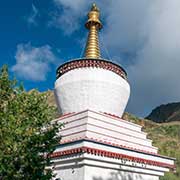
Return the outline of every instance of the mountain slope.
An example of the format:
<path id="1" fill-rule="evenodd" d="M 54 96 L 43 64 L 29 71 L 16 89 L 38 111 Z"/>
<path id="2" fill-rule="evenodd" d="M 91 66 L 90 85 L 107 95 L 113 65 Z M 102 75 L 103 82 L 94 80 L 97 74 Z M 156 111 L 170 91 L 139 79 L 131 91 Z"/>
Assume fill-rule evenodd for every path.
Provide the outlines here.
<path id="1" fill-rule="evenodd" d="M 152 120 L 152 121 L 160 123 L 165 122 L 180 121 L 180 102 L 176 102 L 178 103 L 170 103 L 165 105 L 161 105 L 158 107 L 152 110 L 152 112 L 145 118 L 151 120 Z"/>

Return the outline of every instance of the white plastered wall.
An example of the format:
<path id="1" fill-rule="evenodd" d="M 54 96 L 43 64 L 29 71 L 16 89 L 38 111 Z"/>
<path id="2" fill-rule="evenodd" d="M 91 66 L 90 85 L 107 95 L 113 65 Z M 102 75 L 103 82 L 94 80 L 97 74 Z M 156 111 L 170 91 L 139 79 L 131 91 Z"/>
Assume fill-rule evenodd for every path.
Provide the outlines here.
<path id="1" fill-rule="evenodd" d="M 124 111 L 128 101 L 130 93 L 130 87 L 127 81 L 122 78 L 122 77 L 111 71 L 100 68 L 82 68 L 78 69 L 74 69 L 64 74 L 56 80 L 55 85 L 55 94 L 57 103 L 60 111 L 64 114 L 72 112 L 79 112 L 87 109 L 91 109 L 99 112 L 100 111 L 109 113 L 114 114 L 121 117 Z"/>
<path id="2" fill-rule="evenodd" d="M 66 157 L 58 159 L 55 160 L 56 164 L 54 172 L 55 175 L 56 173 L 56 178 L 60 178 L 60 180 L 158 180 L 159 176 L 163 176 L 164 172 L 162 171 L 167 171 L 166 168 L 162 168 L 158 167 L 156 168 L 151 166 L 148 168 L 139 168 L 137 165 L 136 167 L 131 164 L 128 165 L 127 162 L 124 166 L 121 162 L 121 160 L 117 160 L 110 158 L 101 158 L 97 161 L 98 157 L 94 155 L 86 154 L 80 156 L 82 157 L 69 157 L 71 158 Z"/>
<path id="3" fill-rule="evenodd" d="M 142 174 L 129 172 L 118 170 L 107 169 L 99 167 L 87 166 L 85 166 L 85 180 L 159 180 L 159 177 L 155 176 Z"/>

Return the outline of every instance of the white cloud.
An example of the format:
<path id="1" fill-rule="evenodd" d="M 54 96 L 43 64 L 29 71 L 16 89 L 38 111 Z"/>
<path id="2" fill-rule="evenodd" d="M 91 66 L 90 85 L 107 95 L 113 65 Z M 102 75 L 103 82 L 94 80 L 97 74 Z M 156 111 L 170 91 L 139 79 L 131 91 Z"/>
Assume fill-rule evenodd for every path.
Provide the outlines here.
<path id="1" fill-rule="evenodd" d="M 19 44 L 17 47 L 17 51 L 15 56 L 16 62 L 16 64 L 10 69 L 19 77 L 27 80 L 38 81 L 42 81 L 46 80 L 47 74 L 50 70 L 50 66 L 55 63 L 56 59 L 56 58 L 53 53 L 50 46 L 49 45 L 45 45 L 40 47 L 34 47 L 29 43 L 27 44 Z"/>
<path id="2" fill-rule="evenodd" d="M 36 27 L 37 24 L 37 20 L 36 22 L 39 12 L 37 8 L 36 8 L 34 4 L 32 4 L 32 10 L 29 16 L 26 18 L 29 25 L 35 25 Z"/>
<path id="3" fill-rule="evenodd" d="M 180 73 L 179 69 L 180 65 L 180 33 L 179 29 L 180 25 L 180 1 L 176 0 L 168 0 L 162 1 L 158 0 L 153 2 L 153 6 L 149 9 L 149 13 L 147 17 L 145 22 L 143 22 L 144 27 L 143 31 L 145 32 L 147 40 L 142 49 L 138 51 L 138 54 L 136 58 L 136 64 L 128 67 L 129 76 L 132 87 L 132 98 L 129 105 L 129 109 L 134 112 L 140 112 L 141 110 L 147 113 L 147 111 L 160 104 L 170 102 L 176 101 L 180 101 L 180 81 L 179 79 Z"/>
<path id="4" fill-rule="evenodd" d="M 79 27 L 82 27 L 82 23 L 81 25 L 80 22 L 87 14 L 86 14 L 88 9 L 90 8 L 90 4 L 91 4 L 95 1 L 91 0 L 86 1 L 82 0 L 54 0 L 54 2 L 57 8 L 57 11 L 53 14 L 52 19 L 50 22 L 50 25 L 54 26 L 62 30 L 66 35 L 70 35 L 75 31 L 79 29 Z M 98 0 L 99 4 L 101 4 L 101 0 Z"/>
<path id="5" fill-rule="evenodd" d="M 176 101 L 180 101 L 180 82 L 179 78 L 180 74 L 179 68 L 180 64 L 180 0 L 140 0 L 136 1 L 128 0 L 124 0 L 110 1 L 102 0 L 97 2 L 98 6 L 100 7 L 102 16 L 105 17 L 104 29 L 102 33 L 104 38 L 105 43 L 108 48 L 111 57 L 119 57 L 121 63 L 126 65 L 126 69 L 129 75 L 129 79 L 131 86 L 131 98 L 128 107 L 128 111 L 141 115 L 145 115 L 155 106 L 164 103 Z M 74 1 L 70 0 L 54 0 L 62 10 L 63 8 L 63 13 L 58 14 L 60 24 L 56 23 L 60 28 L 70 34 L 82 26 L 81 19 L 86 13 L 89 6 L 93 1 L 86 2 L 83 0 Z"/>

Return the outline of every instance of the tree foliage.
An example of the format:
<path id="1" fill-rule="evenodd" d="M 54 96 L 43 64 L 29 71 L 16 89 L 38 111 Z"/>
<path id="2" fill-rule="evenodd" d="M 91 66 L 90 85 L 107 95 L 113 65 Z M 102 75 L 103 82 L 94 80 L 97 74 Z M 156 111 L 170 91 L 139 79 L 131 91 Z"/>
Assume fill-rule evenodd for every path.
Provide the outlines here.
<path id="1" fill-rule="evenodd" d="M 40 93 L 35 90 L 30 91 L 32 92 L 27 92 L 24 90 L 22 85 L 18 85 L 16 80 L 11 80 L 9 77 L 8 70 L 7 66 L 3 66 L 0 70 L 0 179 L 7 180 L 5 179 L 32 180 L 42 180 L 51 179 L 52 175 L 51 170 L 45 168 L 51 165 L 50 159 L 51 158 L 47 155 L 52 153 L 55 149 L 55 147 L 59 141 L 59 137 L 56 136 L 61 126 L 56 123 L 50 123 L 54 116 L 54 108 L 49 106 L 47 103 L 47 98 L 46 94 Z"/>

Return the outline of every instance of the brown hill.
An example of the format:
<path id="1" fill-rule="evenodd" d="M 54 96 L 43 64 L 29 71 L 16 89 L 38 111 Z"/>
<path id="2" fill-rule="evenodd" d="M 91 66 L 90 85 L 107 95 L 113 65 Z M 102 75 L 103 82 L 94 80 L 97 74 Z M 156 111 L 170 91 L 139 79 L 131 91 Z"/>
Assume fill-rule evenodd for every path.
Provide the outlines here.
<path id="1" fill-rule="evenodd" d="M 165 122 L 180 121 L 180 102 L 176 102 L 178 103 L 170 103 L 165 105 L 161 105 L 158 107 L 152 110 L 152 112 L 145 118 L 151 120 L 152 120 L 152 121 L 160 123 Z"/>

